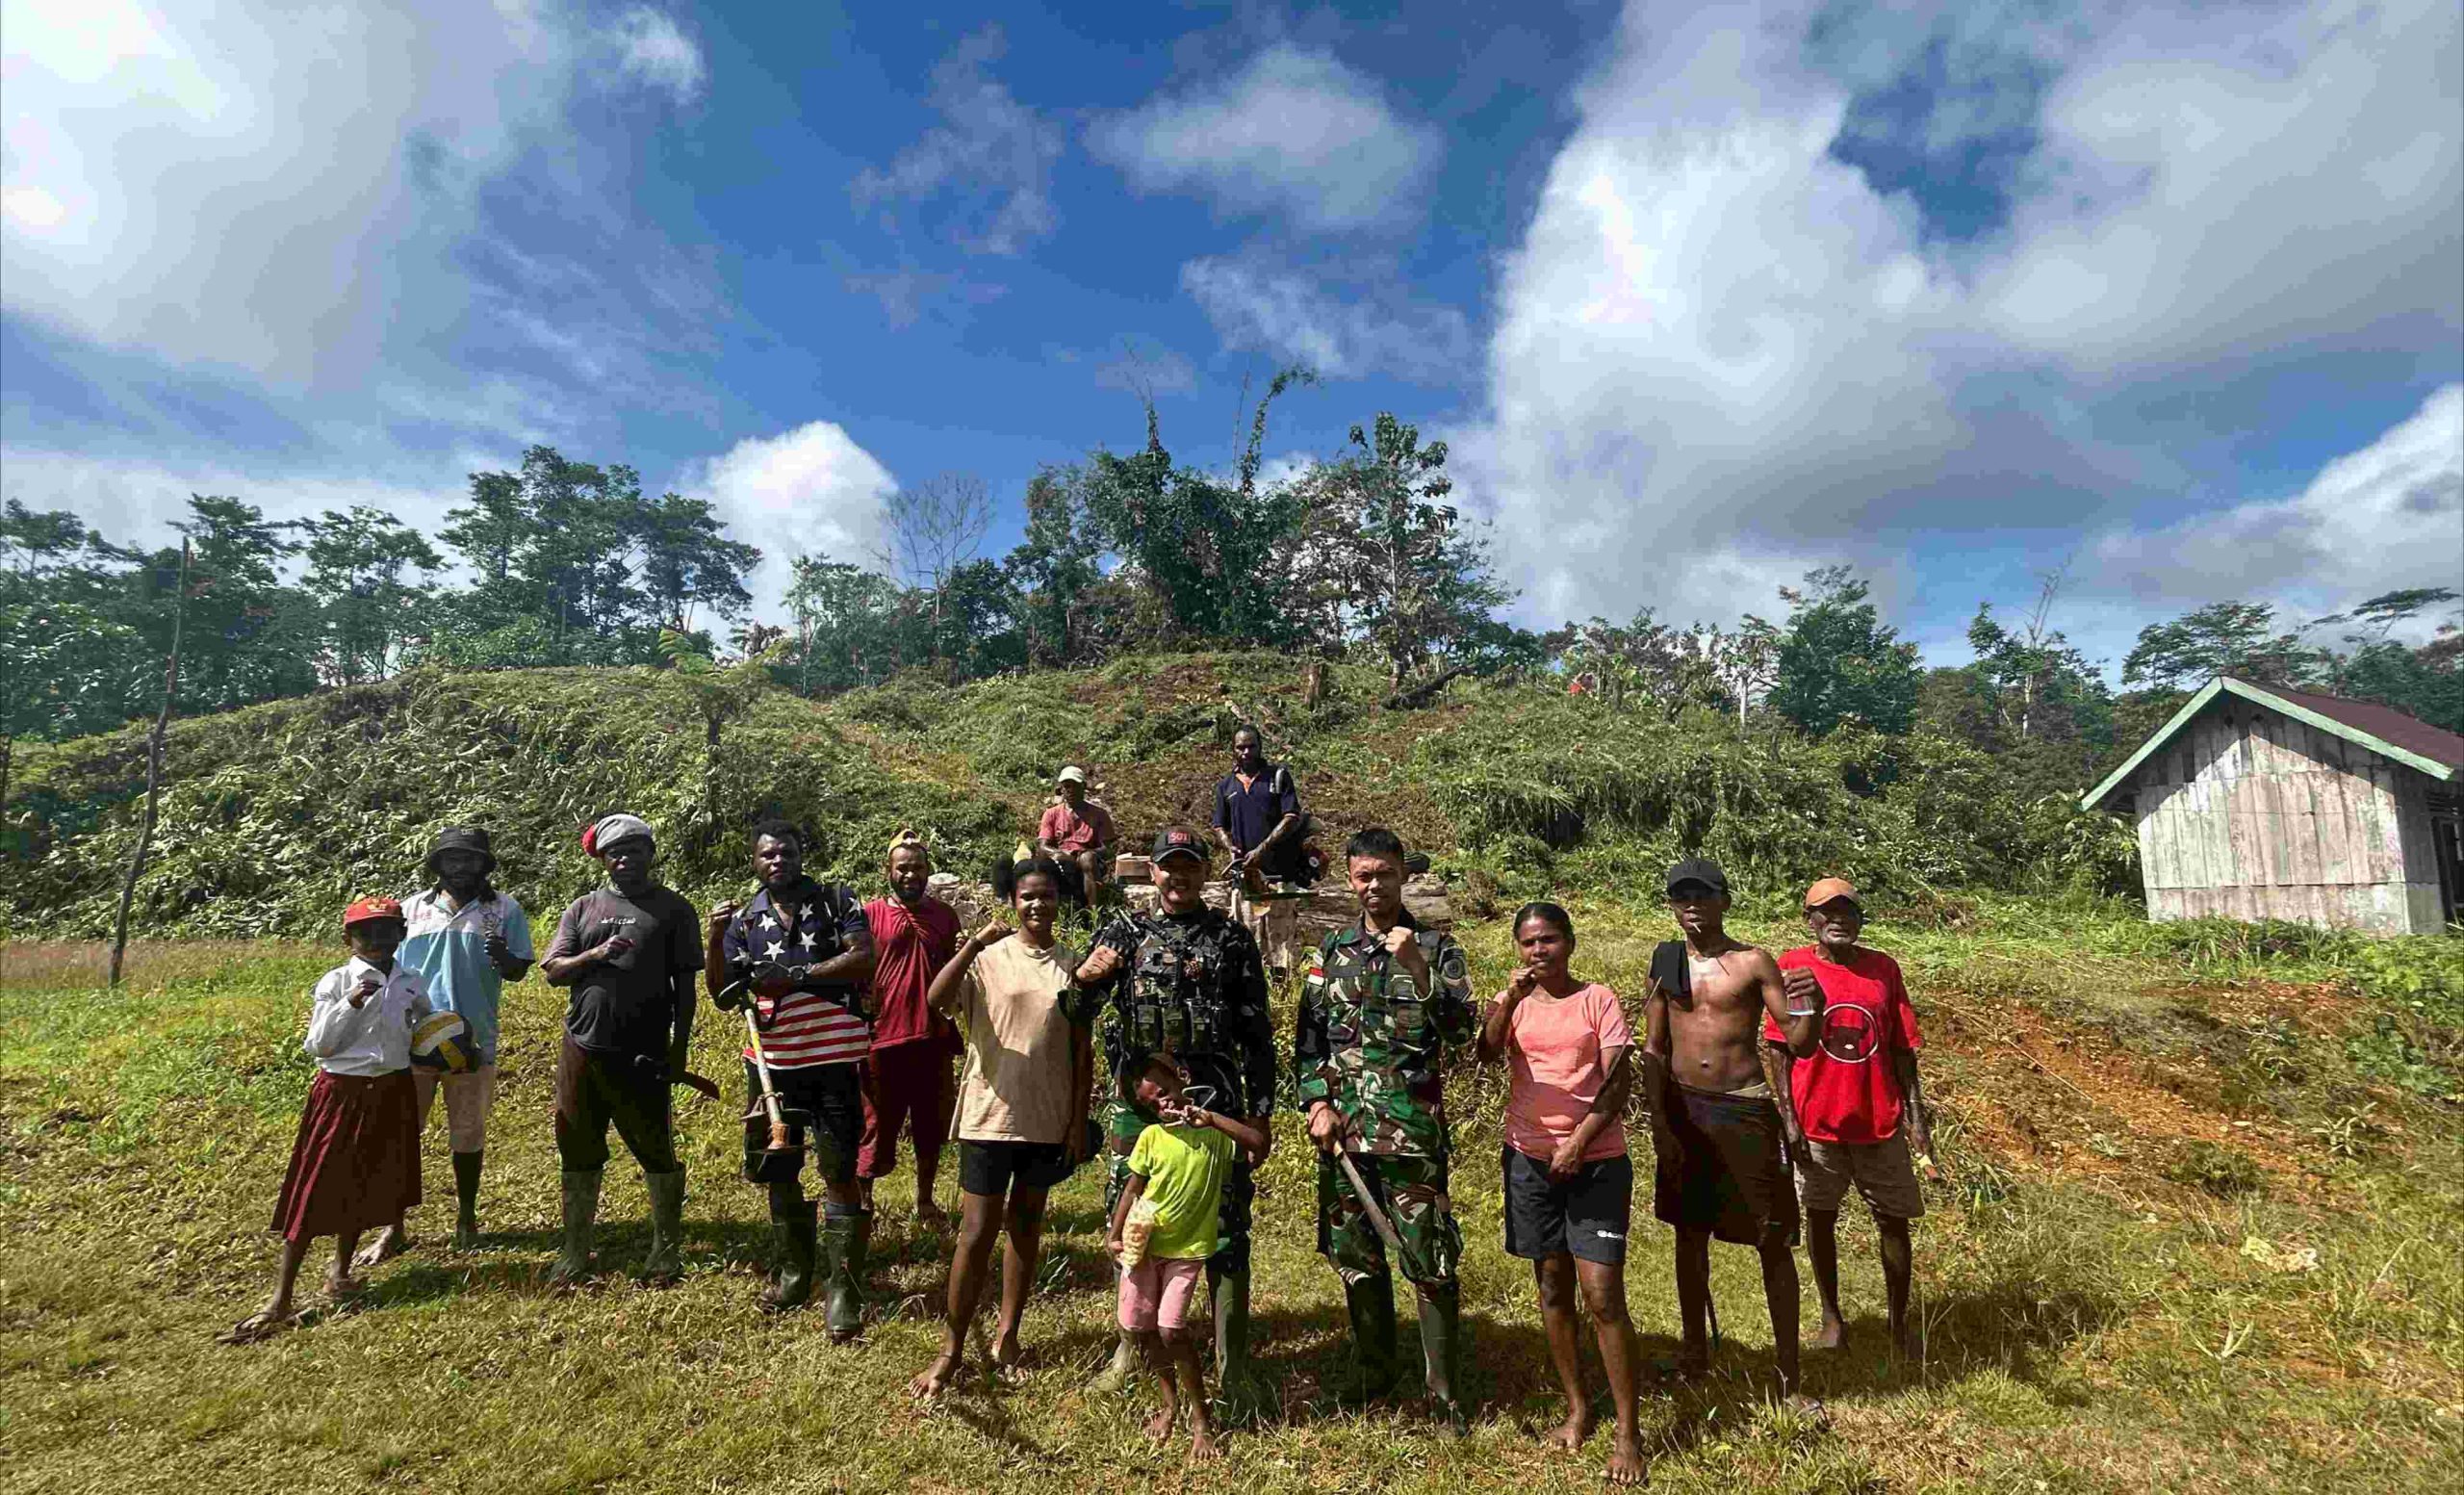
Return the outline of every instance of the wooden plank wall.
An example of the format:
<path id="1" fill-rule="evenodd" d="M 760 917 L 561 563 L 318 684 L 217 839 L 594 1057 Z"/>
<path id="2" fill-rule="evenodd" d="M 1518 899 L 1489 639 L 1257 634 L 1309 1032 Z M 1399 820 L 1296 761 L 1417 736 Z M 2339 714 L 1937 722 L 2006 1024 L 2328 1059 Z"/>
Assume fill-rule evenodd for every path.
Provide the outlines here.
<path id="1" fill-rule="evenodd" d="M 2250 919 L 2273 917 L 2395 934 L 2442 928 L 2423 775 L 2367 750 L 2246 701 L 2224 696 L 2145 763 L 2135 780 L 2142 859 L 2151 917 L 2162 919 L 2212 915 Z"/>

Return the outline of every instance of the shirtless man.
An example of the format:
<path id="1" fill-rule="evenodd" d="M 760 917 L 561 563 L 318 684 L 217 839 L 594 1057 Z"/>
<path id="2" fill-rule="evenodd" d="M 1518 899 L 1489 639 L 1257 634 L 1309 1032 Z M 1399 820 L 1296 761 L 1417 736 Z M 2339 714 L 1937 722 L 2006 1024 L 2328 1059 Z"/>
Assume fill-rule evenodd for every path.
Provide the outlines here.
<path id="1" fill-rule="evenodd" d="M 1657 1153 L 1654 1214 L 1676 1231 L 1676 1276 L 1682 1324 L 1680 1374 L 1700 1374 L 1707 1365 L 1708 1248 L 1713 1237 L 1758 1250 L 1783 1397 L 1810 1409 L 1799 1390 L 1799 1280 L 1792 1251 L 1800 1215 L 1787 1170 L 1786 1141 L 1797 1129 L 1783 1114 L 1789 1093 L 1770 1081 L 1759 1046 L 1766 1018 L 1779 1026 L 1790 1052 L 1803 1057 L 1818 1043 L 1822 998 L 1818 990 L 1793 1008 L 1771 955 L 1728 937 L 1723 924 L 1731 901 L 1724 873 L 1707 859 L 1687 859 L 1670 869 L 1665 889 L 1683 940 L 1662 943 L 1655 953 L 1646 1003 L 1645 1071 Z"/>

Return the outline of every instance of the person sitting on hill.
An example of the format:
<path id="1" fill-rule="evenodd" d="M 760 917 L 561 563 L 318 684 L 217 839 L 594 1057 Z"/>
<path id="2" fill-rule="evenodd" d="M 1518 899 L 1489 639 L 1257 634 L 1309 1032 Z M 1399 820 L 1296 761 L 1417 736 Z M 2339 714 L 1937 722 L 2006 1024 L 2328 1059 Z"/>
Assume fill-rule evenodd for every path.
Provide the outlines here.
<path id="1" fill-rule="evenodd" d="M 1815 1046 L 1821 1017 L 1819 992 L 1800 1007 L 1790 1007 L 1777 966 L 1767 952 L 1731 939 L 1723 925 L 1730 899 L 1725 873 L 1707 859 L 1677 863 L 1666 879 L 1667 896 L 1684 939 L 1660 944 L 1653 957 L 1646 1006 L 1645 1071 L 1657 1150 L 1654 1214 L 1676 1231 L 1676 1279 L 1682 1324 L 1680 1374 L 1700 1375 L 1707 1366 L 1708 1249 L 1713 1238 L 1758 1249 L 1774 1337 L 1781 1395 L 1799 1400 L 1799 1283 L 1793 1253 L 1799 1209 L 1788 1176 L 1785 1138 L 1795 1127 L 1783 1118 L 1787 1087 L 1773 1084 L 1758 1050 L 1764 1017 L 1780 1024 L 1789 1048 L 1802 1056 Z"/>
<path id="2" fill-rule="evenodd" d="M 1114 821 L 1105 806 L 1089 797 L 1087 772 L 1077 765 L 1067 765 L 1058 773 L 1055 786 L 1057 800 L 1042 812 L 1038 828 L 1037 850 L 1074 874 L 1081 902 L 1095 903 L 1108 878 L 1116 837 Z"/>
<path id="3" fill-rule="evenodd" d="M 1236 877 L 1251 868 L 1267 882 L 1300 883 L 1310 878 L 1302 855 L 1306 820 L 1290 768 L 1269 762 L 1263 753 L 1261 735 L 1254 727 L 1243 726 L 1232 735 L 1233 770 L 1217 783 L 1212 824 L 1217 839 L 1230 853 Z"/>
<path id="4" fill-rule="evenodd" d="M 1838 1349 L 1848 1337 L 1838 1300 L 1836 1225 L 1840 1206 L 1852 1183 L 1874 1215 L 1886 1293 L 1888 1335 L 1895 1353 L 1913 1351 L 1907 1313 L 1912 1272 L 1912 1221 L 1925 1214 L 1916 1167 L 1933 1172 L 1931 1136 L 1917 1074 L 1918 1029 L 1899 967 L 1889 956 L 1858 944 L 1864 921 L 1857 889 L 1844 879 L 1825 878 L 1810 887 L 1804 901 L 1813 943 L 1784 952 L 1778 960 L 1791 1009 L 1820 1006 L 1820 1039 L 1813 1052 L 1800 1059 L 1790 1051 L 1776 1021 L 1767 1018 L 1763 1039 L 1792 1099 L 1798 1189 L 1807 1217 L 1807 1245 L 1823 1314 L 1814 1349 Z"/>

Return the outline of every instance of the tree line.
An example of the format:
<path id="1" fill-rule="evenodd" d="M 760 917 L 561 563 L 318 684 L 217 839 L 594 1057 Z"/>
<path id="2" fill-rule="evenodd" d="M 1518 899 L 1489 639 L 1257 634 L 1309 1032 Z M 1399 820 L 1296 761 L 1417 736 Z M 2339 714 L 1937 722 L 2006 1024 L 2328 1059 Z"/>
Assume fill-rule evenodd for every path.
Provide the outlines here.
<path id="1" fill-rule="evenodd" d="M 1599 618 L 1534 632 L 1499 617 L 1517 595 L 1497 578 L 1487 529 L 1451 504 L 1447 448 L 1385 412 L 1350 431 L 1344 451 L 1270 479 L 1261 461 L 1270 406 L 1310 374 L 1287 370 L 1245 413 L 1245 441 L 1228 473 L 1175 459 L 1149 402 L 1142 446 L 1040 471 L 1027 484 L 1023 539 L 1003 557 L 980 554 L 993 506 L 980 478 L 945 474 L 887 500 L 876 554 L 792 556 L 783 618 L 756 619 L 746 580 L 763 553 L 732 535 L 707 500 L 644 493 L 636 471 L 531 448 L 517 470 L 479 473 L 432 534 L 368 505 L 278 522 L 237 496 L 195 496 L 177 528 L 192 547 L 179 709 L 203 712 L 383 679 L 418 664 L 463 668 L 669 664 L 682 656 L 762 657 L 777 683 L 817 697 L 921 671 L 950 683 L 1022 669 L 1083 666 L 1155 648 L 1249 647 L 1375 659 L 1399 694 L 1455 674 L 1516 674 L 1595 696 L 1605 708 L 1679 715 L 1695 709 L 1820 737 L 1853 723 L 1886 735 L 1926 730 L 2004 755 L 2040 784 L 2080 786 L 2119 759 L 2212 673 L 2380 701 L 2452 730 L 2464 730 L 2464 636 L 2451 620 L 2418 646 L 2396 636 L 2416 619 L 2453 612 L 2453 589 L 2391 590 L 2343 614 L 2298 623 L 2263 603 L 2228 600 L 2143 629 L 2115 687 L 2051 622 L 2066 578 L 2057 570 L 2023 609 L 1982 604 L 1967 632 L 1971 662 L 1927 670 L 1847 566 L 1823 567 L 1780 593 L 1781 616 L 1681 627 L 1645 606 L 1624 624 Z M 134 546 L 13 497 L 0 511 L 0 718 L 9 735 L 59 739 L 110 729 L 156 709 L 179 548 Z"/>

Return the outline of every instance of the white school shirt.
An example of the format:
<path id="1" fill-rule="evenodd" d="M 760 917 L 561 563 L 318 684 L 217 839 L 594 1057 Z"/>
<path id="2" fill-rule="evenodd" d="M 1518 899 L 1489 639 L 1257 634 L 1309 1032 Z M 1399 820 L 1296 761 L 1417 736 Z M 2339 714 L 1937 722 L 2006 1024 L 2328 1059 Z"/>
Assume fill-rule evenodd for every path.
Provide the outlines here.
<path id="1" fill-rule="evenodd" d="M 326 973 L 316 986 L 303 1049 L 327 1072 L 348 1076 L 377 1076 L 409 1068 L 411 1029 L 434 1010 L 424 981 L 398 959 L 390 977 L 355 955 L 344 965 Z M 377 977 L 384 985 L 354 1010 L 348 995 L 364 977 Z"/>

